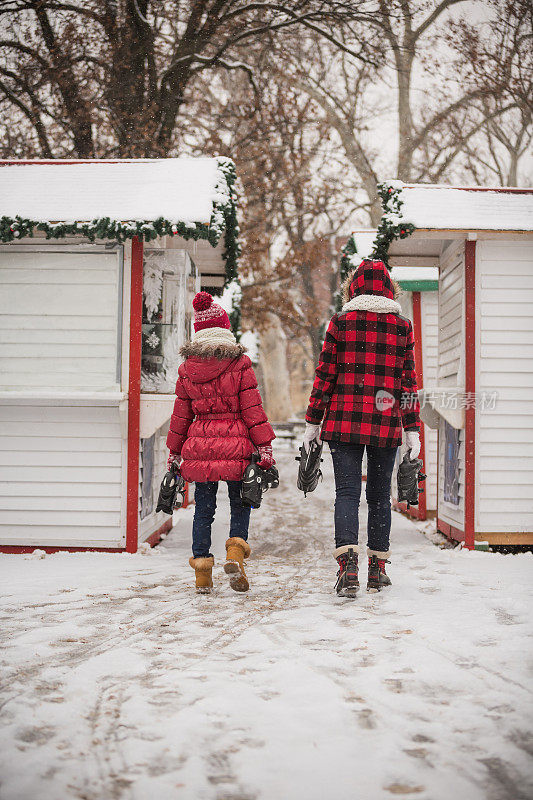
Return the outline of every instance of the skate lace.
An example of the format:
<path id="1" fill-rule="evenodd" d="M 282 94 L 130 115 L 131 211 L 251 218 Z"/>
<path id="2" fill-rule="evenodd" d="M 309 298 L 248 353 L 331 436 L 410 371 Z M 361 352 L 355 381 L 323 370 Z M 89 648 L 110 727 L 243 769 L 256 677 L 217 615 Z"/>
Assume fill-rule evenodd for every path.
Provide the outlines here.
<path id="1" fill-rule="evenodd" d="M 349 559 L 348 556 L 344 554 L 337 559 L 339 565 L 339 569 L 337 573 L 337 577 L 341 576 L 343 572 L 345 572 L 349 563 Z M 356 570 L 358 566 L 357 558 L 355 558 L 352 562 Z"/>

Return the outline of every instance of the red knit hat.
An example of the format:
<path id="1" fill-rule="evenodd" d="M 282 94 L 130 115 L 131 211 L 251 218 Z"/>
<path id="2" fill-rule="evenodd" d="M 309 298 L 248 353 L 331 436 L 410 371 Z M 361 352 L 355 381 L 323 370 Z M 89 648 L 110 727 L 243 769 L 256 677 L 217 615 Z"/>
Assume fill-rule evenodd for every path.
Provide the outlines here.
<path id="1" fill-rule="evenodd" d="M 195 311 L 194 324 L 194 330 L 197 331 L 204 329 L 217 327 L 230 330 L 230 321 L 227 313 L 222 307 L 214 302 L 213 297 L 207 292 L 203 291 L 196 294 L 193 300 L 193 307 Z"/>

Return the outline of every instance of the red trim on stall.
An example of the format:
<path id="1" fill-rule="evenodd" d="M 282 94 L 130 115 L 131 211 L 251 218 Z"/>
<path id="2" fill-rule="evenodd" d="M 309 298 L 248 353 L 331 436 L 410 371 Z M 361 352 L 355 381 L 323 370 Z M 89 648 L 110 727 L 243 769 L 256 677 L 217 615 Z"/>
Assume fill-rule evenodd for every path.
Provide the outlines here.
<path id="1" fill-rule="evenodd" d="M 40 549 L 48 554 L 59 552 L 100 552 L 111 553 L 124 552 L 124 548 L 83 547 L 27 545 L 0 545 L 0 553 L 12 554 L 25 553 L 30 553 Z M 169 533 L 173 526 L 171 516 L 160 528 L 149 536 L 145 541 L 149 543 L 151 547 L 155 546 L 161 541 L 162 535 Z"/>
<path id="2" fill-rule="evenodd" d="M 171 531 L 173 526 L 173 522 L 172 517 L 169 517 L 163 525 L 157 530 L 148 537 L 145 541 L 152 547 L 156 545 L 160 542 L 163 535 L 167 534 Z"/>
<path id="3" fill-rule="evenodd" d="M 437 530 L 448 538 L 453 539 L 456 541 L 460 542 L 465 540 L 465 532 L 461 530 L 439 518 L 437 518 Z"/>
<path id="4" fill-rule="evenodd" d="M 89 552 L 124 553 L 124 547 L 116 548 L 96 547 L 54 546 L 32 545 L 0 545 L 0 553 L 11 554 L 17 554 L 30 553 L 38 550 L 46 552 L 48 554 L 59 552 Z"/>
<path id="5" fill-rule="evenodd" d="M 418 506 L 411 506 L 407 507 L 407 502 L 401 502 L 401 503 L 394 499 L 392 506 L 395 510 L 400 512 L 411 518 L 419 519 L 419 513 Z"/>
<path id="6" fill-rule="evenodd" d="M 424 385 L 423 368 L 423 349 L 422 345 L 423 337 L 421 305 L 421 294 L 419 290 L 412 293 L 412 313 L 415 344 L 414 346 L 415 366 L 418 388 L 422 389 Z M 426 487 L 424 484 L 424 491 L 420 494 L 417 515 L 419 520 L 426 520 L 427 516 L 426 491 Z M 423 471 L 427 476 L 425 444 L 425 425 L 421 421 L 419 431 L 420 435 L 421 447 L 420 456 L 423 463 Z"/>
<path id="7" fill-rule="evenodd" d="M 130 306 L 130 340 L 129 363 L 128 415 L 127 494 L 126 523 L 126 552 L 136 552 L 138 545 L 139 501 L 139 467 L 140 423 L 141 359 L 142 325 L 143 257 L 143 242 L 137 237 L 133 237 L 131 245 L 131 283 Z"/>
<path id="8" fill-rule="evenodd" d="M 118 163 L 123 163 L 141 161 L 144 159 L 54 159 L 50 160 L 42 159 L 20 159 L 12 160 L 0 159 L 0 166 L 37 165 L 61 165 L 65 166 L 72 165 L 84 165 Z"/>
<path id="9" fill-rule="evenodd" d="M 466 398 L 464 438 L 465 458 L 464 497 L 464 534 L 465 546 L 470 549 L 474 549 L 475 543 L 475 431 L 476 427 L 475 412 L 475 403 L 470 400 L 475 397 L 476 385 L 475 371 L 476 343 L 475 294 L 475 280 L 476 242 L 468 240 L 465 243 L 465 386 Z"/>

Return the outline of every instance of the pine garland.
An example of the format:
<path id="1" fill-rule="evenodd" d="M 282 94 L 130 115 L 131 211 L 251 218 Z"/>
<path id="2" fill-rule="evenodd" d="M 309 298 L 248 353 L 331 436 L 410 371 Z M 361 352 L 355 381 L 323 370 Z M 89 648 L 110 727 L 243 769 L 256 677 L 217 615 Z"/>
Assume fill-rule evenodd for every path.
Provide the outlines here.
<path id="1" fill-rule="evenodd" d="M 217 196 L 209 224 L 201 223 L 172 222 L 167 219 L 160 217 L 153 221 L 119 221 L 105 217 L 82 223 L 76 222 L 66 222 L 56 223 L 32 220 L 18 216 L 14 218 L 4 216 L 0 218 L 0 241 L 4 243 L 34 236 L 35 232 L 44 232 L 46 239 L 61 239 L 69 236 L 80 235 L 92 241 L 105 239 L 123 242 L 136 236 L 141 240 L 148 242 L 160 236 L 179 236 L 184 239 L 207 240 L 213 247 L 217 245 L 224 233 L 225 285 L 238 278 L 238 259 L 241 252 L 239 241 L 239 228 L 237 218 L 237 197 L 235 189 L 236 175 L 234 162 L 230 159 L 219 157 L 217 162 L 221 178 L 216 186 Z"/>
<path id="2" fill-rule="evenodd" d="M 378 184 L 378 193 L 382 202 L 383 214 L 375 237 L 373 250 L 369 257 L 374 260 L 382 261 L 389 268 L 388 252 L 391 244 L 394 240 L 407 238 L 414 232 L 415 228 L 413 224 L 404 222 L 402 218 L 401 209 L 403 202 L 401 198 L 402 184 L 395 181 Z M 356 262 L 357 248 L 355 238 L 352 234 L 342 250 L 342 254 L 340 262 L 340 278 L 342 284 L 350 271 L 359 266 Z M 337 311 L 341 305 L 340 297 L 337 297 Z"/>
<path id="3" fill-rule="evenodd" d="M 335 308 L 338 313 L 341 309 L 343 304 L 342 293 L 342 287 L 349 273 L 358 266 L 360 260 L 354 258 L 357 254 L 357 246 L 354 235 L 351 235 L 340 253 L 342 253 L 340 263 L 340 288 L 336 295 L 335 302 Z"/>
<path id="4" fill-rule="evenodd" d="M 401 198 L 402 184 L 398 182 L 384 182 L 378 186 L 378 194 L 382 202 L 383 214 L 377 231 L 372 259 L 381 260 L 389 268 L 388 254 L 391 243 L 395 240 L 407 238 L 414 232 L 415 228 L 414 224 L 403 222 L 401 211 L 402 202 Z"/>

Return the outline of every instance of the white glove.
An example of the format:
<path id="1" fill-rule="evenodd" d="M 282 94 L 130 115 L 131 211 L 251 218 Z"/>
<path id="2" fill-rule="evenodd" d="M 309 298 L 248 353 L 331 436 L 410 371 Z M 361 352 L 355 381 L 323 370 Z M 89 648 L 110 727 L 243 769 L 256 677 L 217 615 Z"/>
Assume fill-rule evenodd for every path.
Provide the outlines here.
<path id="1" fill-rule="evenodd" d="M 420 437 L 418 431 L 405 431 L 405 440 L 406 448 L 411 450 L 410 457 L 411 460 L 418 458 L 420 452 L 421 446 Z"/>
<path id="2" fill-rule="evenodd" d="M 319 440 L 321 427 L 320 425 L 313 425 L 307 422 L 306 423 L 306 427 L 303 439 L 304 444 L 308 445 L 314 440 Z"/>

